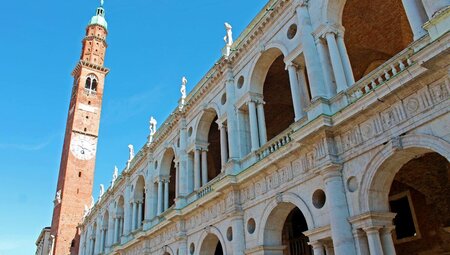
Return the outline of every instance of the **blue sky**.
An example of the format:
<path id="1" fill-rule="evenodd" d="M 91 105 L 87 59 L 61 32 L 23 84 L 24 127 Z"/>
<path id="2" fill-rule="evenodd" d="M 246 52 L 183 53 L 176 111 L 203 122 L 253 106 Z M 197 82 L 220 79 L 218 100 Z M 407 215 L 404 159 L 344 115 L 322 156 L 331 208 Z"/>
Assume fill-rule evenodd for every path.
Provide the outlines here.
<path id="1" fill-rule="evenodd" d="M 49 0 L 41 1 L 21 0 L 3 1 L 0 10 L 0 163 L 0 255 L 12 255 L 33 254 L 35 250 L 35 241 L 41 229 L 51 223 L 52 201 L 54 197 L 72 81 L 70 74 L 80 56 L 81 42 L 87 22 L 94 13 L 99 1 L 91 0 Z M 148 119 L 153 114 L 160 124 L 176 106 L 179 95 L 180 78 L 185 75 L 189 78 L 188 91 L 192 88 L 219 58 L 225 33 L 223 22 L 232 23 L 235 37 L 245 28 L 267 1 L 263 0 L 244 1 L 240 0 L 157 0 L 106 0 L 105 6 L 109 29 L 106 65 L 112 70 L 106 81 L 97 157 L 94 192 L 96 198 L 100 183 L 109 184 L 115 164 L 122 170 L 127 159 L 129 142 L 139 148 L 145 143 L 148 132 Z"/>

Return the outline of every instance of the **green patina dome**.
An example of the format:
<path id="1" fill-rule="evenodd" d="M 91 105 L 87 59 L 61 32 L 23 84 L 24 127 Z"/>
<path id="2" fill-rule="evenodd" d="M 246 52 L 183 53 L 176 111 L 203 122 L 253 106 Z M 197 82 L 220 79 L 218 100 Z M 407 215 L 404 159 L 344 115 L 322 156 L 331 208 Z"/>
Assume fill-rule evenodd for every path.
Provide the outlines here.
<path id="1" fill-rule="evenodd" d="M 103 26 L 106 30 L 107 28 L 107 22 L 105 18 L 105 11 L 103 7 L 98 7 L 96 13 L 96 15 L 91 18 L 89 25 L 98 25 Z"/>

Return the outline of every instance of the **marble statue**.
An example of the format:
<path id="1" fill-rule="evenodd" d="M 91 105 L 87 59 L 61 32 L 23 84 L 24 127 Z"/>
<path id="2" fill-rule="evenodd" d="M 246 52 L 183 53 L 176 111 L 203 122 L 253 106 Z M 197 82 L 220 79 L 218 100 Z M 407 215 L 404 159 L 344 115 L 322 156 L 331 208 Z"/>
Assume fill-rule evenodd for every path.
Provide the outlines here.
<path id="1" fill-rule="evenodd" d="M 227 46 L 231 46 L 233 44 L 232 27 L 229 23 L 225 23 L 226 32 L 226 36 L 224 38 L 225 43 L 226 41 Z"/>
<path id="2" fill-rule="evenodd" d="M 129 160 L 127 161 L 131 162 L 133 159 L 135 155 L 134 152 L 134 146 L 130 144 L 129 146 L 128 144 L 129 152 Z"/>
<path id="3" fill-rule="evenodd" d="M 102 6 L 104 5 L 104 0 L 100 0 L 101 7 Z"/>
<path id="4" fill-rule="evenodd" d="M 118 177 L 118 169 L 116 165 L 114 168 L 114 170 L 112 178 L 111 187 L 113 187 Z"/>
<path id="5" fill-rule="evenodd" d="M 84 216 L 82 217 L 86 217 L 88 215 L 89 211 L 89 209 L 87 205 L 84 205 Z"/>
<path id="6" fill-rule="evenodd" d="M 90 209 L 92 209 L 94 207 L 95 203 L 94 197 L 92 195 L 91 197 L 91 202 Z"/>
<path id="7" fill-rule="evenodd" d="M 185 104 L 185 100 L 187 96 L 186 91 L 186 86 L 188 82 L 188 80 L 183 75 L 182 79 L 181 90 L 180 88 L 181 95 L 181 99 L 179 109 L 180 111 L 184 108 Z"/>
<path id="8" fill-rule="evenodd" d="M 100 184 L 100 185 L 99 199 L 101 199 L 105 192 L 105 189 L 103 184 Z"/>
<path id="9" fill-rule="evenodd" d="M 150 129 L 149 143 L 150 145 L 153 141 L 153 138 L 156 132 L 156 128 L 157 124 L 156 118 L 155 120 L 153 116 L 150 119 L 149 123 L 150 123 L 149 129 Z"/>
<path id="10" fill-rule="evenodd" d="M 231 47 L 233 43 L 232 28 L 232 27 L 229 23 L 225 23 L 226 33 L 226 37 L 225 35 L 224 40 L 226 44 L 225 52 L 224 54 L 227 59 L 230 56 L 231 52 Z"/>

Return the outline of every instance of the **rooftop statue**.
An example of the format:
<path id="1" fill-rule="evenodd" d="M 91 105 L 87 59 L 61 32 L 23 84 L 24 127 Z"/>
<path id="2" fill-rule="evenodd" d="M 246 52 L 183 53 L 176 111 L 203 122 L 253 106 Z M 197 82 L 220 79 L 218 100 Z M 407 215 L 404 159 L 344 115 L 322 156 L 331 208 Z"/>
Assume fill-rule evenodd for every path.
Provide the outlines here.
<path id="1" fill-rule="evenodd" d="M 113 187 L 118 177 L 118 169 L 116 165 L 114 168 L 114 170 L 112 178 L 111 187 Z"/>
<path id="2" fill-rule="evenodd" d="M 135 155 L 134 152 L 134 146 L 130 144 L 129 146 L 128 144 L 129 152 L 129 157 L 128 161 L 131 162 L 133 159 Z"/>
<path id="3" fill-rule="evenodd" d="M 232 28 L 232 27 L 229 23 L 225 23 L 226 35 L 224 38 L 225 44 L 226 42 L 226 47 L 225 52 L 224 54 L 227 59 L 230 56 L 231 52 L 231 47 L 233 43 Z"/>
<path id="4" fill-rule="evenodd" d="M 181 95 L 181 99 L 179 109 L 180 111 L 184 108 L 185 104 L 185 100 L 187 96 L 186 91 L 186 86 L 188 82 L 188 80 L 183 75 L 182 79 L 181 90 L 180 88 Z"/>
<path id="5" fill-rule="evenodd" d="M 101 199 L 105 192 L 105 189 L 103 184 L 100 184 L 99 201 Z"/>

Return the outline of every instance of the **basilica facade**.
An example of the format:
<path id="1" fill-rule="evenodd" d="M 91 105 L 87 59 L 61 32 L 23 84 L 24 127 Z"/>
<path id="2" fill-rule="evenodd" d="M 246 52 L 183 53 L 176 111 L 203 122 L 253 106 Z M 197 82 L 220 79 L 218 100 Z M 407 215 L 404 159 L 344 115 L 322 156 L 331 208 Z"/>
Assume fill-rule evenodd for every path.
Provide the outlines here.
<path id="1" fill-rule="evenodd" d="M 450 81 L 449 77 L 450 49 L 450 0 L 271 0 L 237 39 L 233 40 L 231 24 L 225 24 L 226 43 L 222 51 L 223 55 L 188 95 L 184 90 L 188 79 L 182 78 L 180 100 L 175 110 L 158 128 L 157 121 L 152 118 L 146 145 L 135 153 L 131 145 L 128 163 L 122 171 L 116 170 L 111 184 L 90 207 L 88 203 L 79 226 L 79 241 L 76 245 L 80 255 L 116 254 L 195 255 L 243 254 L 260 255 L 332 255 L 450 254 Z M 91 86 L 94 79 L 88 72 L 80 72 L 80 83 Z M 89 67 L 102 66 L 104 61 L 100 60 Z M 95 21 L 94 27 L 108 28 Z M 107 73 L 106 69 L 96 68 L 97 72 Z"/>

